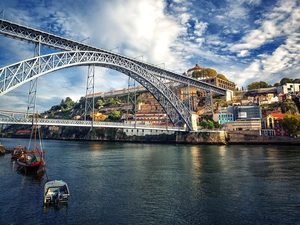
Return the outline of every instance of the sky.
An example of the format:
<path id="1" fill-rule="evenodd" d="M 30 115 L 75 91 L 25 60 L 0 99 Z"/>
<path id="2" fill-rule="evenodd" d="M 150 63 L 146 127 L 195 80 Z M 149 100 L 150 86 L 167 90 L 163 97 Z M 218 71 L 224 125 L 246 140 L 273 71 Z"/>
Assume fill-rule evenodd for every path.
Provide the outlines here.
<path id="1" fill-rule="evenodd" d="M 204 68 L 211 68 L 224 75 L 241 89 L 253 82 L 265 81 L 269 86 L 279 82 L 284 77 L 293 79 L 300 78 L 300 0 L 149 0 L 9 0 L 0 0 L 1 18 L 46 31 L 71 39 L 145 61 L 182 74 L 197 64 Z M 37 111 L 43 112 L 60 103 L 63 98 L 70 97 L 73 101 L 77 101 L 86 94 L 88 67 L 75 67 L 69 69 L 65 69 L 41 76 L 38 80 Z M 0 35 L 0 68 L 34 57 L 34 45 L 5 37 Z M 97 67 L 95 73 L 95 92 L 103 92 L 128 87 L 128 76 L 106 68 Z M 26 111 L 28 99 L 29 83 L 27 83 L 0 97 L 0 109 L 20 111 Z M 45 47 L 41 49 L 41 54 L 50 53 L 54 51 Z"/>

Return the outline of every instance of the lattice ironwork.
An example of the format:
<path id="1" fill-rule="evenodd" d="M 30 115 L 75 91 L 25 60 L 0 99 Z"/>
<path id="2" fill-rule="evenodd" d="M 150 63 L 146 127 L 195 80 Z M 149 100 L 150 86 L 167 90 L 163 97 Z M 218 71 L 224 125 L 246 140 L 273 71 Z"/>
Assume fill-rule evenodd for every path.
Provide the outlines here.
<path id="1" fill-rule="evenodd" d="M 145 69 L 149 71 L 154 75 L 169 80 L 175 81 L 197 87 L 201 88 L 202 90 L 211 91 L 215 95 L 226 95 L 226 90 L 211 84 L 205 83 L 205 82 L 170 71 L 164 68 L 159 67 L 152 64 L 141 61 L 134 58 L 127 57 L 101 48 L 85 44 L 81 42 L 76 41 L 69 39 L 43 31 L 26 26 L 2 19 L 0 19 L 0 35 L 2 35 L 16 39 L 33 43 L 39 43 L 42 45 L 61 50 L 68 50 L 91 51 L 97 51 L 114 55 L 121 57 L 125 60 L 129 60 L 141 66 Z"/>
<path id="2" fill-rule="evenodd" d="M 122 72 L 138 82 L 146 88 L 158 101 L 164 109 L 173 123 L 179 125 L 186 124 L 188 130 L 192 130 L 191 117 L 191 112 L 178 98 L 166 84 L 160 80 L 165 79 L 197 87 L 203 90 L 209 91 L 215 95 L 225 95 L 227 90 L 168 70 L 150 64 L 96 47 L 92 46 L 76 41 L 68 39 L 46 32 L 2 19 L 0 19 L 0 34 L 12 38 L 33 43 L 39 43 L 46 46 L 61 50 L 70 50 L 69 52 L 57 53 L 26 60 L 16 64 L 5 67 L 0 70 L 0 96 L 21 85 L 26 82 L 50 72 L 72 66 L 91 65 L 94 63 L 98 66 L 109 68 Z"/>
<path id="3" fill-rule="evenodd" d="M 74 51 L 70 51 L 66 52 L 62 52 L 41 56 L 26 60 L 20 62 L 0 69 L 0 96 L 21 85 L 31 80 L 50 72 L 69 67 L 87 65 L 92 65 L 110 68 L 125 74 L 131 77 L 147 89 L 159 102 L 169 116 L 171 120 L 175 125 L 185 123 L 188 130 L 192 130 L 191 118 L 189 109 L 185 107 L 179 99 L 170 88 L 161 81 L 157 76 L 153 76 L 152 72 L 145 69 L 141 66 L 131 61 L 120 56 L 108 53 L 98 52 Z"/>
<path id="4" fill-rule="evenodd" d="M 95 65 L 92 65 L 88 66 L 87 84 L 86 93 L 85 108 L 84 117 L 86 121 L 89 113 L 93 114 L 92 115 L 92 121 L 94 121 L 94 115 L 93 117 L 94 109 L 94 89 L 95 71 Z M 88 96 L 93 96 L 89 98 L 88 97 Z"/>
<path id="5" fill-rule="evenodd" d="M 127 125 L 123 123 L 113 122 L 86 121 L 82 120 L 75 120 L 53 119 L 49 119 L 39 118 L 37 122 L 38 125 L 49 126 L 49 125 L 60 126 L 84 127 L 108 127 L 128 129 L 132 129 L 132 125 Z M 32 118 L 21 118 L 9 117 L 5 117 L 0 115 L 0 124 L 6 124 L 13 125 L 11 124 L 24 125 L 32 125 Z M 180 131 L 184 131 L 186 130 L 182 127 L 168 127 L 166 130 L 166 127 L 161 127 L 150 126 L 138 124 L 135 128 L 137 129 L 152 130 L 159 130 Z"/>

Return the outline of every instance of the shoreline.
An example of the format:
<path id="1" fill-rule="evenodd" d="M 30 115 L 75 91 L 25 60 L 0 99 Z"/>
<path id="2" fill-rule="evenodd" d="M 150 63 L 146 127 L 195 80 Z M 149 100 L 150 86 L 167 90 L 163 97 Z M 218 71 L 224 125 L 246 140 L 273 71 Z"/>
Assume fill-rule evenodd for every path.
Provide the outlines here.
<path id="1" fill-rule="evenodd" d="M 177 144 L 200 145 L 198 144 L 207 145 L 300 145 L 300 137 L 278 136 L 268 136 L 254 135 L 250 135 L 239 133 L 228 133 L 224 136 L 218 135 L 225 132 L 212 132 L 208 138 L 202 138 L 201 133 L 181 134 L 177 134 L 175 138 L 160 138 L 150 139 L 143 135 L 143 138 L 135 139 L 134 138 L 125 140 L 117 139 L 112 140 L 95 138 L 43 138 L 46 140 L 54 140 L 77 141 L 86 141 L 109 142 L 132 143 L 158 144 Z M 7 149 L 0 143 L 0 149 L 5 149 L 5 154 L 12 153 L 14 150 Z M 2 137 L 13 139 L 22 138 L 26 139 L 26 137 Z"/>

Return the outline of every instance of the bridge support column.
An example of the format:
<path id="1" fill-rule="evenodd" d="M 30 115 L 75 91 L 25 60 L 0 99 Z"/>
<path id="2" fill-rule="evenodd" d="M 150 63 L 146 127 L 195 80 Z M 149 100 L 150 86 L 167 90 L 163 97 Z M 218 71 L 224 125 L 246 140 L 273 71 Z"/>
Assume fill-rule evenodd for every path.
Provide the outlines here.
<path id="1" fill-rule="evenodd" d="M 85 112 L 84 114 L 85 120 L 87 120 L 87 116 L 90 112 L 92 116 L 92 126 L 93 128 L 94 116 L 94 85 L 95 69 L 95 65 L 90 65 L 92 66 L 88 66 L 87 86 L 86 91 L 85 108 Z M 89 95 L 93 96 L 90 98 L 88 98 Z"/>
<path id="2" fill-rule="evenodd" d="M 27 117 L 29 117 L 30 109 L 32 109 L 32 116 L 36 111 L 36 98 L 37 90 L 38 78 L 35 79 L 30 81 L 30 84 L 28 96 L 27 113 Z M 40 56 L 41 38 L 41 36 L 39 36 L 39 42 L 35 44 L 34 55 L 34 57 L 39 56 Z"/>

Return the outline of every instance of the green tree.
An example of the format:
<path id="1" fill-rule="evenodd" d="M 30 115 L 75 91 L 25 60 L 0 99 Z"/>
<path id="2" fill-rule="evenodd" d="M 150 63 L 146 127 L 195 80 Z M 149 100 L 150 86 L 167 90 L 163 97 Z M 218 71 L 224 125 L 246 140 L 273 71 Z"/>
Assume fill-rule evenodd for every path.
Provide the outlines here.
<path id="1" fill-rule="evenodd" d="M 213 121 L 214 128 L 220 128 L 221 126 L 221 124 L 217 121 Z"/>
<path id="2" fill-rule="evenodd" d="M 222 74 L 217 74 L 217 77 L 223 80 L 228 81 L 228 79 Z"/>
<path id="3" fill-rule="evenodd" d="M 300 79 L 296 78 L 298 79 L 294 79 L 293 82 L 294 83 L 300 83 Z"/>
<path id="4" fill-rule="evenodd" d="M 207 74 L 208 77 L 213 77 L 217 76 L 217 74 L 216 70 L 209 68 L 207 68 L 202 71 Z"/>
<path id="5" fill-rule="evenodd" d="M 60 106 L 65 109 L 69 109 L 73 107 L 75 103 L 74 102 L 70 97 L 66 97 L 66 99 L 61 101 Z"/>
<path id="6" fill-rule="evenodd" d="M 204 128 L 205 129 L 213 129 L 214 127 L 214 125 L 213 121 L 204 119 L 200 122 L 200 126 Z"/>
<path id="7" fill-rule="evenodd" d="M 262 81 L 258 82 L 253 82 L 247 86 L 248 90 L 251 90 L 263 88 L 267 88 L 268 86 L 268 84 L 266 82 Z"/>
<path id="8" fill-rule="evenodd" d="M 96 109 L 103 108 L 104 104 L 104 101 L 101 99 L 97 100 L 97 101 L 95 105 L 95 107 Z"/>
<path id="9" fill-rule="evenodd" d="M 298 113 L 298 108 L 294 101 L 290 100 L 285 100 L 287 101 L 283 102 L 280 104 L 281 110 L 284 113 L 290 112 L 293 113 Z"/>
<path id="10" fill-rule="evenodd" d="M 283 85 L 287 83 L 293 83 L 293 80 L 289 78 L 283 78 L 282 80 L 281 78 L 280 85 Z"/>
<path id="11" fill-rule="evenodd" d="M 290 134 L 294 135 L 295 136 L 300 130 L 300 116 L 295 114 L 289 113 L 287 113 L 283 120 L 281 122 L 282 126 L 290 132 Z"/>
<path id="12" fill-rule="evenodd" d="M 110 98 L 109 101 L 109 105 L 112 105 L 116 104 L 116 100 L 114 98 Z"/>
<path id="13" fill-rule="evenodd" d="M 113 111 L 108 115 L 109 119 L 116 121 L 121 119 L 121 113 L 122 112 L 115 110 Z"/>
<path id="14" fill-rule="evenodd" d="M 209 68 L 205 68 L 201 70 L 197 70 L 193 71 L 192 76 L 194 78 L 198 78 L 203 79 L 209 77 L 213 77 L 217 76 L 217 74 L 216 70 Z"/>
<path id="15" fill-rule="evenodd" d="M 199 78 L 201 78 L 199 79 L 204 78 L 203 75 L 202 71 L 198 70 L 195 70 L 194 72 L 193 70 L 192 77 L 197 79 Z"/>

